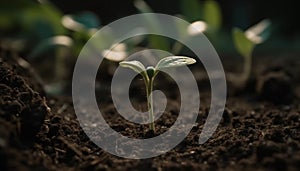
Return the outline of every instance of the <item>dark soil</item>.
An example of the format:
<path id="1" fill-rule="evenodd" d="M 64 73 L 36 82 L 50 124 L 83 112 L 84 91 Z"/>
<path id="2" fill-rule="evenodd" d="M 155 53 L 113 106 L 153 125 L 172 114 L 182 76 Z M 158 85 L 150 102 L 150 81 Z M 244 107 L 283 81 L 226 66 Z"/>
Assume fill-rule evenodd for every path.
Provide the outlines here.
<path id="1" fill-rule="evenodd" d="M 250 90 L 239 95 L 229 95 L 221 123 L 213 136 L 203 145 L 198 145 L 198 138 L 208 113 L 210 100 L 209 92 L 205 87 L 201 89 L 201 106 L 196 124 L 186 139 L 170 151 L 163 155 L 153 158 L 141 160 L 125 159 L 114 156 L 104 151 L 91 142 L 80 127 L 73 109 L 71 98 L 67 96 L 43 97 L 43 92 L 32 73 L 20 66 L 17 61 L 3 56 L 0 63 L 0 161 L 0 170 L 141 170 L 249 170 L 300 170 L 300 107 L 296 92 L 297 88 L 297 82 L 292 82 L 296 74 L 291 74 L 284 69 L 267 69 L 261 72 L 260 77 L 256 77 L 252 89 L 255 93 Z M 102 112 L 107 122 L 117 131 L 127 136 L 145 138 L 150 137 L 147 125 L 136 125 L 125 121 L 116 111 L 113 105 L 109 103 L 111 99 L 103 93 L 99 95 L 106 100 L 101 106 Z M 156 123 L 157 134 L 166 131 L 176 120 L 180 104 L 175 95 L 168 102 L 168 107 L 162 116 Z M 145 102 L 140 102 L 141 107 L 146 106 Z M 168 87 L 161 87 L 167 91 Z M 49 105 L 51 112 L 47 109 Z"/>

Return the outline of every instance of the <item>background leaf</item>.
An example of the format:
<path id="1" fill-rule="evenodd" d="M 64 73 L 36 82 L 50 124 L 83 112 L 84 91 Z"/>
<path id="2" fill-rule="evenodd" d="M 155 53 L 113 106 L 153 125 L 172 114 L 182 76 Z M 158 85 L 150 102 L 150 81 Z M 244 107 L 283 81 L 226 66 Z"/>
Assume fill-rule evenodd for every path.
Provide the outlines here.
<path id="1" fill-rule="evenodd" d="M 98 18 L 94 13 L 90 12 L 82 12 L 82 13 L 70 15 L 67 15 L 63 16 L 62 20 L 62 24 L 67 28 L 74 31 L 85 31 L 89 29 L 92 29 L 97 28 L 100 26 L 100 22 Z"/>
<path id="2" fill-rule="evenodd" d="M 233 28 L 233 39 L 235 46 L 240 54 L 244 57 L 250 57 L 255 44 L 255 43 L 251 41 L 247 38 L 245 34 L 241 29 L 237 28 Z"/>
<path id="3" fill-rule="evenodd" d="M 159 49 L 167 51 L 171 50 L 168 42 L 166 38 L 161 36 L 153 35 L 148 35 L 148 39 L 150 47 L 155 49 Z M 148 28 L 151 33 L 151 31 L 156 32 L 160 30 L 161 29 L 158 20 L 150 15 L 146 15 L 145 20 L 148 25 L 147 30 Z M 134 1 L 134 3 L 135 7 L 141 12 L 139 13 L 151 13 L 153 12 L 151 8 L 142 0 L 138 0 Z"/>
<path id="4" fill-rule="evenodd" d="M 216 1 L 212 0 L 208 0 L 204 2 L 203 11 L 203 20 L 207 23 L 209 27 L 215 31 L 220 29 L 222 21 L 222 19 L 221 10 L 219 5 Z"/>
<path id="5" fill-rule="evenodd" d="M 94 13 L 90 12 L 82 12 L 77 15 L 73 15 L 73 19 L 78 22 L 82 24 L 87 28 L 98 28 L 100 26 L 100 22 L 98 18 Z"/>
<path id="6" fill-rule="evenodd" d="M 134 6 L 138 9 L 140 13 L 152 13 L 153 12 L 151 8 L 142 0 L 135 0 L 134 2 Z"/>
<path id="7" fill-rule="evenodd" d="M 189 19 L 190 22 L 192 22 L 196 20 L 199 20 L 201 17 L 201 11 L 200 4 L 198 0 L 180 0 L 180 5 L 182 13 L 187 19 Z"/>
<path id="8" fill-rule="evenodd" d="M 62 36 L 55 36 L 41 41 L 33 50 L 29 56 L 31 58 L 39 57 L 42 54 L 50 50 L 54 49 L 58 47 L 64 47 L 71 48 L 73 44 L 73 40 L 69 37 L 68 36 L 64 36 L 60 35 Z"/>
<path id="9" fill-rule="evenodd" d="M 46 3 L 40 4 L 36 4 L 28 7 L 21 11 L 19 15 L 18 16 L 18 22 L 19 22 L 24 34 L 32 33 L 40 39 L 43 39 L 48 38 L 55 35 L 64 34 L 66 31 L 61 22 L 62 13 L 54 6 L 51 3 L 47 2 Z"/>

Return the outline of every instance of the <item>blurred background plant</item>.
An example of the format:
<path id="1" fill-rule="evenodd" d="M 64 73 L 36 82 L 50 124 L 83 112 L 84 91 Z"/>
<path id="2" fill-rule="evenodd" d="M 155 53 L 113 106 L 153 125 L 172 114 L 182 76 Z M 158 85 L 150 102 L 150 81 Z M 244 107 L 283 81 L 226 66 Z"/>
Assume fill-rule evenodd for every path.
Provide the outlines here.
<path id="1" fill-rule="evenodd" d="M 51 3 L 45 0 L 35 1 L 20 0 L 16 1 L 11 1 L 5 0 L 0 2 L 0 13 L 1 47 L 18 53 L 31 62 L 43 61 L 44 62 L 39 69 L 48 74 L 48 82 L 50 86 L 46 86 L 46 89 L 53 93 L 60 91 L 67 73 L 66 64 L 65 62 L 70 61 L 65 58 L 69 57 L 73 57 L 77 56 L 81 48 L 92 35 L 96 28 L 99 27 L 100 23 L 97 16 L 90 12 L 83 12 L 72 15 L 65 15 Z M 44 71 L 42 67 L 46 68 Z"/>
<path id="2" fill-rule="evenodd" d="M 246 85 L 249 79 L 252 72 L 252 57 L 253 51 L 256 46 L 257 45 L 262 43 L 267 40 L 270 35 L 271 23 L 271 21 L 267 19 L 261 21 L 255 25 L 244 31 L 236 27 L 235 26 L 232 30 L 232 35 L 235 47 L 239 53 L 243 58 L 243 63 L 244 63 L 242 72 L 239 74 L 231 75 L 233 74 L 228 74 L 230 81 L 232 81 L 236 88 L 243 89 Z"/>
<path id="3" fill-rule="evenodd" d="M 110 1 L 98 1 L 72 2 L 64 0 L 19 0 L 15 1 L 3 0 L 0 3 L 0 40 L 1 48 L 11 50 L 19 54 L 35 66 L 44 78 L 47 90 L 52 93 L 58 93 L 64 86 L 64 82 L 71 78 L 70 72 L 82 47 L 97 30 L 110 22 L 125 16 L 138 13 L 158 12 L 177 16 L 191 23 L 189 27 L 185 28 L 179 25 L 175 25 L 179 33 L 189 33 L 181 35 L 189 35 L 183 38 L 187 40 L 200 33 L 204 33 L 212 43 L 220 55 L 223 60 L 235 60 L 239 61 L 239 52 L 241 52 L 232 36 L 231 30 L 235 25 L 243 30 L 252 25 L 265 18 L 269 18 L 272 22 L 272 24 L 268 31 L 271 35 L 264 45 L 257 46 L 255 53 L 260 54 L 269 53 L 275 50 L 279 52 L 299 53 L 299 25 L 294 19 L 298 10 L 293 4 L 294 1 L 288 0 L 284 3 L 276 1 L 272 2 L 272 9 L 266 8 L 270 6 L 269 2 L 231 0 L 226 2 L 214 0 L 168 0 L 161 2 L 147 0 L 123 1 L 112 0 Z M 107 58 L 106 65 L 111 66 L 116 66 L 118 62 L 125 59 L 129 54 L 142 48 L 152 48 L 164 50 L 171 52 L 175 55 L 190 55 L 185 53 L 187 49 L 180 43 L 161 36 L 152 35 L 140 36 L 128 40 L 118 44 L 113 43 L 114 36 L 113 32 L 108 32 L 99 43 L 99 46 L 108 48 L 101 54 Z M 154 18 L 144 18 L 149 24 L 148 29 L 162 29 Z"/>

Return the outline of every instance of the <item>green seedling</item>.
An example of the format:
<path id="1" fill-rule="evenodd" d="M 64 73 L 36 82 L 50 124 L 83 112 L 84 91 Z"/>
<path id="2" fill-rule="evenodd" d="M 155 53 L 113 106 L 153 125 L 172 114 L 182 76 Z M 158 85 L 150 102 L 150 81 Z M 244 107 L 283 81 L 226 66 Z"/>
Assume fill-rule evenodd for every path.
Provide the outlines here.
<path id="1" fill-rule="evenodd" d="M 254 49 L 256 45 L 262 43 L 269 37 L 270 33 L 270 27 L 271 23 L 270 20 L 266 19 L 264 20 L 263 20 L 257 24 L 251 27 L 247 30 L 245 32 L 238 28 L 233 28 L 232 32 L 234 44 L 238 52 L 243 56 L 244 60 L 244 65 L 242 74 L 240 78 L 239 78 L 242 82 L 244 85 L 248 80 L 249 78 L 251 73 L 252 61 L 252 54 Z"/>
<path id="2" fill-rule="evenodd" d="M 149 42 L 149 46 L 152 48 L 156 49 L 160 49 L 168 51 L 170 49 L 168 41 L 163 37 L 162 37 L 155 35 L 148 35 L 147 38 Z M 147 28 L 148 29 L 155 32 L 160 30 L 162 29 L 159 22 L 158 22 L 157 18 L 153 17 L 150 15 L 149 15 L 145 17 L 146 24 L 147 23 L 148 23 Z M 134 3 L 134 5 L 140 13 L 153 13 L 152 9 L 148 5 L 144 0 L 135 0 Z"/>
<path id="3" fill-rule="evenodd" d="M 52 94 L 57 94 L 61 93 L 63 88 L 64 84 L 63 80 L 67 75 L 69 71 L 67 67 L 65 62 L 68 57 L 77 57 L 85 43 L 89 40 L 96 31 L 99 26 L 100 28 L 100 23 L 96 15 L 90 12 L 82 12 L 77 14 L 71 15 L 72 14 L 58 16 L 58 23 L 63 27 L 64 31 L 62 34 L 53 33 L 51 36 L 38 40 L 38 44 L 36 44 L 29 55 L 28 55 L 30 60 L 35 60 L 35 59 L 44 57 L 48 53 L 53 53 L 53 65 L 55 73 L 53 79 L 50 84 L 46 86 L 47 93 Z M 40 6 L 45 6 L 45 3 Z"/>
<path id="4" fill-rule="evenodd" d="M 156 131 L 155 130 L 154 120 L 153 107 L 153 96 L 152 98 L 153 84 L 154 80 L 159 71 L 164 68 L 176 67 L 193 64 L 197 61 L 194 59 L 189 57 L 179 56 L 171 56 L 163 58 L 159 61 L 155 67 L 149 65 L 146 69 L 145 67 L 141 62 L 137 61 L 125 61 L 119 62 L 120 66 L 129 68 L 140 74 L 143 78 L 146 87 L 147 103 L 149 115 L 150 125 L 149 124 L 150 130 Z"/>
<path id="5" fill-rule="evenodd" d="M 185 0 L 181 0 L 180 3 L 182 14 L 180 17 L 192 23 L 187 26 L 177 23 L 176 24 L 178 31 L 182 40 L 187 41 L 200 34 L 204 34 L 215 44 L 221 40 L 219 34 L 221 29 L 222 21 L 221 9 L 217 1 L 213 0 L 209 0 L 201 2 L 197 0 L 191 0 L 187 1 Z M 172 54 L 176 54 L 180 53 L 183 48 L 183 45 L 177 41 L 173 44 L 172 49 Z"/>

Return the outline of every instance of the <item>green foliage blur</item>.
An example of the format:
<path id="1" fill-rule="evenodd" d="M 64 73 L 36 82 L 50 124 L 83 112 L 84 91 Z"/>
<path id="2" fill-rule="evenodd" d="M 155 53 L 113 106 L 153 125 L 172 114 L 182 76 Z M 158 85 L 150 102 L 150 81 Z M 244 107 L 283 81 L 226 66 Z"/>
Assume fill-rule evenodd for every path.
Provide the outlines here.
<path id="1" fill-rule="evenodd" d="M 14 1 L 2 0 L 0 3 L 0 38 L 4 44 L 9 44 L 11 49 L 12 48 L 17 51 L 25 51 L 29 49 L 31 57 L 41 56 L 42 53 L 50 49 L 51 50 L 61 46 L 71 48 L 74 56 L 78 54 L 81 48 L 84 44 L 93 34 L 96 29 L 100 28 L 100 21 L 96 15 L 91 12 L 80 12 L 75 14 L 65 15 L 63 13 L 47 0 L 31 1 L 22 0 Z M 221 28 L 222 21 L 221 10 L 217 2 L 213 0 L 210 0 L 199 3 L 199 0 L 180 0 L 180 4 L 182 13 L 180 15 L 184 19 L 190 22 L 201 20 L 205 21 L 208 26 L 206 33 L 210 38 L 215 40 Z M 161 37 L 151 35 L 147 37 L 148 41 L 148 46 L 152 48 L 156 48 L 164 50 L 171 50 L 171 45 L 167 40 Z M 155 12 L 142 0 L 137 0 L 133 2 L 135 6 L 140 13 Z M 154 29 L 160 29 L 158 24 L 154 18 L 147 18 L 149 25 Z M 55 36 L 66 36 L 71 40 L 64 44 L 60 41 L 56 41 Z"/>
<path id="2" fill-rule="evenodd" d="M 26 46 L 30 46 L 32 44 L 26 44 L 29 42 L 38 43 L 39 41 L 56 35 L 65 34 L 66 30 L 61 23 L 61 18 L 63 14 L 51 4 L 49 3 L 42 4 L 37 2 L 24 0 L 13 1 L 5 0 L 0 1 L 0 35 L 2 40 L 10 39 L 12 43 L 18 40 L 23 41 L 23 45 L 19 47 L 14 46 L 11 48 L 17 48 L 14 50 L 24 50 L 21 48 L 26 48 Z"/>
<path id="3" fill-rule="evenodd" d="M 53 67 L 55 71 L 56 80 L 61 80 L 63 76 L 67 72 L 63 63 L 66 57 L 71 57 L 76 58 L 84 45 L 101 26 L 101 22 L 97 15 L 89 11 L 79 11 L 74 14 L 65 14 L 50 2 L 46 0 L 19 0 L 15 1 L 7 0 L 0 0 L 0 47 L 5 47 L 16 52 L 25 53 L 29 60 L 33 60 L 43 58 L 45 54 L 53 53 Z M 179 0 L 179 4 L 181 12 L 177 16 L 191 23 L 191 27 L 196 27 L 200 33 L 191 32 L 186 39 L 192 38 L 194 35 L 204 33 L 220 53 L 232 50 L 235 46 L 238 52 L 241 52 L 244 57 L 243 50 L 235 40 L 228 31 L 224 30 L 222 26 L 222 13 L 221 8 L 217 1 L 213 0 L 200 1 L 198 0 Z M 150 48 L 159 49 L 171 52 L 175 55 L 190 55 L 188 54 L 182 54 L 184 50 L 183 45 L 175 41 L 161 36 L 151 35 L 125 42 L 122 46 L 121 51 L 116 51 L 115 54 L 122 53 L 119 59 L 124 60 L 123 56 L 137 49 L 144 48 Z M 147 13 L 156 12 L 143 0 L 133 0 L 133 4 L 139 13 Z M 109 45 L 114 36 L 113 32 L 109 32 L 99 43 L 100 47 L 113 47 Z M 162 29 L 155 18 L 147 17 L 145 19 L 149 25 L 149 29 L 157 30 Z M 186 33 L 189 28 L 185 28 L 177 24 L 178 33 Z M 242 44 L 248 41 L 241 41 Z M 248 43 L 251 47 L 252 52 L 252 44 Z M 235 30 L 232 34 L 237 34 Z M 243 36 L 234 36 L 238 38 Z M 115 62 L 120 62 L 118 61 L 111 60 Z M 240 32 L 238 34 L 242 34 L 244 33 Z"/>

